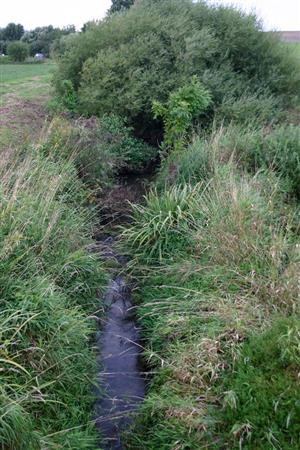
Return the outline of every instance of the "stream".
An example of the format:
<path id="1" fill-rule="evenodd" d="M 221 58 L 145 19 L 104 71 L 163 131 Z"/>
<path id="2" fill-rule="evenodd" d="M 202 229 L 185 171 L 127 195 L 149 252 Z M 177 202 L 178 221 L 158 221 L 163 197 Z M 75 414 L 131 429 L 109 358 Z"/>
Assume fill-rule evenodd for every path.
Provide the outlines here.
<path id="1" fill-rule="evenodd" d="M 121 273 L 127 262 L 125 258 L 117 254 L 114 249 L 115 239 L 112 235 L 98 237 L 98 250 L 104 260 L 114 259 L 120 266 L 119 274 L 115 275 L 111 281 L 104 296 L 103 302 L 105 307 L 105 314 L 103 324 L 96 337 L 96 345 L 98 349 L 98 363 L 99 369 L 95 407 L 96 419 L 96 425 L 99 432 L 101 441 L 98 447 L 104 450 L 122 450 L 121 434 L 123 430 L 128 430 L 134 412 L 145 397 L 145 381 L 144 370 L 141 364 L 141 347 L 139 343 L 139 331 L 135 319 L 130 287 L 125 278 Z M 118 203 L 114 202 L 117 212 L 109 211 L 113 221 L 120 210 L 122 215 L 118 218 L 118 223 L 126 221 L 126 215 L 129 211 L 124 210 L 124 204 L 128 198 L 136 200 L 136 195 L 141 196 L 141 185 L 133 180 L 127 180 L 120 183 L 119 188 L 115 188 L 114 194 L 123 209 L 118 207 Z M 138 190 L 138 195 L 134 192 Z"/>

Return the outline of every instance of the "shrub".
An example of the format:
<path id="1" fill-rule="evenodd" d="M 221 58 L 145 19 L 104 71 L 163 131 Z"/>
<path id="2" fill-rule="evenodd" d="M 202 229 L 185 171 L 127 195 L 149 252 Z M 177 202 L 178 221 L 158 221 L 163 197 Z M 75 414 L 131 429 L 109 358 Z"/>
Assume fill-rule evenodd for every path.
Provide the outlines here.
<path id="1" fill-rule="evenodd" d="M 11 60 L 15 62 L 22 62 L 26 60 L 26 59 L 29 55 L 29 48 L 27 44 L 23 42 L 16 41 L 8 44 L 7 49 L 7 53 Z"/>
<path id="2" fill-rule="evenodd" d="M 157 155 L 157 150 L 147 144 L 142 140 L 134 137 L 131 128 L 126 125 L 126 121 L 115 115 L 104 115 L 102 118 L 80 119 L 76 122 L 73 132 L 73 139 L 79 148 L 78 155 L 76 159 L 81 173 L 86 181 L 92 185 L 103 187 L 108 186 L 116 175 L 123 172 L 130 172 L 137 173 L 145 171 L 155 159 Z"/>
<path id="3" fill-rule="evenodd" d="M 71 81 L 69 80 L 64 80 L 61 82 L 60 91 L 60 100 L 63 108 L 67 109 L 71 112 L 73 113 L 77 111 L 78 105 L 77 96 Z"/>
<path id="4" fill-rule="evenodd" d="M 157 156 L 157 149 L 148 145 L 142 140 L 134 137 L 131 128 L 126 125 L 126 121 L 115 115 L 106 115 L 101 118 L 93 117 L 89 119 L 82 118 L 71 120 L 61 118 L 53 120 L 47 133 L 47 142 L 45 146 L 42 142 L 39 148 L 46 155 L 60 160 L 72 157 L 80 175 L 90 187 L 102 190 L 110 186 L 117 175 L 123 172 L 139 173 L 147 170 Z"/>
<path id="5" fill-rule="evenodd" d="M 204 122 L 209 123 L 214 112 L 221 108 L 240 120 L 247 120 L 247 112 L 253 107 L 260 111 L 262 120 L 268 119 L 272 111 L 295 95 L 299 88 L 299 72 L 295 58 L 281 44 L 274 35 L 263 32 L 260 22 L 252 15 L 247 15 L 229 7 L 211 6 L 203 2 L 193 2 L 189 0 L 169 0 L 161 2 L 141 0 L 122 14 L 116 14 L 98 23 L 91 24 L 85 32 L 80 34 L 61 59 L 55 81 L 58 88 L 61 80 L 70 79 L 78 95 L 80 110 L 84 114 L 101 116 L 106 113 L 113 113 L 128 118 L 136 133 L 155 142 L 161 137 L 162 123 L 154 119 L 151 113 L 153 99 L 166 104 L 170 94 L 188 83 L 194 74 L 211 93 L 212 103 Z M 246 94 L 249 101 L 246 109 L 239 99 Z M 264 98 L 264 106 L 258 104 Z M 228 112 L 231 104 L 233 113 Z"/>
<path id="6" fill-rule="evenodd" d="M 188 132 L 192 125 L 192 121 L 200 116 L 209 105 L 211 101 L 210 93 L 205 89 L 203 87 L 196 77 L 194 77 L 189 84 L 182 87 L 176 91 L 170 94 L 169 100 L 166 105 L 162 105 L 159 101 L 154 101 L 152 108 L 155 119 L 162 117 L 164 125 L 164 144 L 168 146 L 174 147 L 175 150 L 182 150 Z"/>

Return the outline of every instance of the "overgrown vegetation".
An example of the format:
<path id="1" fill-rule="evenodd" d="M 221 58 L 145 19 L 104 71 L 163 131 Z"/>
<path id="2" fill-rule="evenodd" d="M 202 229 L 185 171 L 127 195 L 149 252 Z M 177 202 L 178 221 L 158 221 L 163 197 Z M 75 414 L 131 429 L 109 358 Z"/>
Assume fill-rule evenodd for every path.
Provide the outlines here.
<path id="1" fill-rule="evenodd" d="M 299 316 L 300 231 L 299 226 L 300 171 L 299 72 L 294 50 L 280 43 L 274 34 L 264 33 L 257 17 L 232 9 L 189 0 L 115 2 L 104 21 L 87 23 L 81 33 L 69 35 L 57 44 L 58 69 L 54 79 L 56 95 L 49 107 L 57 116 L 36 145 L 22 144 L 16 152 L 5 142 L 0 168 L 0 242 L 0 340 L 0 443 L 5 450 L 50 449 L 95 449 L 97 445 L 92 421 L 91 386 L 95 362 L 88 339 L 93 331 L 92 315 L 98 290 L 105 282 L 105 275 L 94 255 L 88 252 L 94 219 L 90 205 L 112 186 L 117 175 L 127 173 L 140 174 L 160 163 L 155 180 L 142 205 L 132 205 L 132 221 L 122 229 L 121 249 L 132 256 L 128 268 L 138 287 L 135 291 L 137 321 L 143 336 L 143 356 L 151 374 L 147 395 L 134 426 L 125 437 L 124 446 L 131 450 L 175 450 L 221 449 L 296 450 L 300 449 L 299 406 L 300 387 Z"/>
<path id="2" fill-rule="evenodd" d="M 22 62 L 26 60 L 26 59 L 29 55 L 29 48 L 27 44 L 23 42 L 13 41 L 15 42 L 10 42 L 7 47 L 7 55 L 10 57 L 11 61 L 18 62 Z"/>
<path id="3" fill-rule="evenodd" d="M 156 143 L 162 133 L 162 124 L 153 118 L 152 105 L 154 99 L 164 104 L 168 101 L 170 94 L 188 84 L 193 76 L 197 76 L 203 87 L 211 92 L 212 102 L 201 123 L 209 125 L 213 117 L 221 121 L 234 121 L 243 123 L 255 119 L 261 122 L 276 119 L 281 107 L 289 103 L 291 98 L 299 92 L 299 67 L 292 53 L 277 40 L 275 36 L 263 32 L 260 22 L 255 17 L 227 7 L 209 5 L 202 1 L 194 3 L 190 0 L 170 0 L 164 1 L 140 0 L 125 12 L 118 13 L 97 23 L 90 24 L 86 31 L 78 35 L 61 59 L 55 81 L 57 92 L 61 93 L 62 80 L 70 80 L 78 97 L 79 111 L 84 114 L 100 116 L 111 112 L 127 118 L 137 134 Z"/>
<path id="4" fill-rule="evenodd" d="M 93 216 L 85 206 L 88 193 L 77 177 L 75 166 L 71 159 L 59 158 L 60 149 L 54 129 L 37 147 L 29 147 L 17 154 L 13 150 L 1 155 L 1 225 L 0 229 L 1 249 L 0 261 L 1 285 L 1 346 L 0 437 L 1 447 L 9 449 L 71 448 L 76 449 L 94 448 L 94 435 L 91 423 L 92 415 L 89 377 L 93 377 L 95 361 L 89 345 L 89 337 L 93 329 L 92 320 L 87 317 L 96 309 L 96 296 L 105 278 L 94 256 L 87 251 L 87 246 L 91 241 Z"/>
<path id="5" fill-rule="evenodd" d="M 154 101 L 152 108 L 155 118 L 162 118 L 164 126 L 164 144 L 172 148 L 177 151 L 183 148 L 185 143 L 188 131 L 191 131 L 193 120 L 201 115 L 210 104 L 211 98 L 209 91 L 203 88 L 197 77 L 193 77 L 189 84 L 182 87 L 175 92 L 171 93 L 166 105 L 162 105 L 159 101 Z"/>
<path id="6" fill-rule="evenodd" d="M 149 193 L 144 207 L 133 206 L 133 225 L 122 233 L 134 256 L 134 272 L 139 278 L 140 289 L 137 296 L 139 320 L 147 343 L 145 358 L 155 374 L 134 433 L 128 437 L 130 449 L 171 449 L 226 448 L 297 449 L 300 443 L 298 426 L 300 385 L 298 381 L 299 363 L 299 247 L 298 210 L 285 203 L 286 184 L 267 169 L 252 175 L 240 171 L 233 162 L 226 163 L 215 161 L 212 174 L 207 177 L 200 176 L 193 180 L 193 186 L 179 184 L 159 193 Z M 219 133 L 214 138 L 214 145 L 221 150 L 223 136 Z"/>

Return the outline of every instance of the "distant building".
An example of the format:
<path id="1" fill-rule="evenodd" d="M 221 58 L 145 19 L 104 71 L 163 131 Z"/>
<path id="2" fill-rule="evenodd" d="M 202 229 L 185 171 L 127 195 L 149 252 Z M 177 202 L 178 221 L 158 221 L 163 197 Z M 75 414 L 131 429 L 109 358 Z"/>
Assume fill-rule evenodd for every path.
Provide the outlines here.
<path id="1" fill-rule="evenodd" d="M 278 33 L 283 41 L 288 42 L 300 42 L 300 31 L 280 31 Z"/>
<path id="2" fill-rule="evenodd" d="M 34 56 L 34 60 L 37 61 L 44 61 L 45 57 L 43 53 L 36 53 Z"/>

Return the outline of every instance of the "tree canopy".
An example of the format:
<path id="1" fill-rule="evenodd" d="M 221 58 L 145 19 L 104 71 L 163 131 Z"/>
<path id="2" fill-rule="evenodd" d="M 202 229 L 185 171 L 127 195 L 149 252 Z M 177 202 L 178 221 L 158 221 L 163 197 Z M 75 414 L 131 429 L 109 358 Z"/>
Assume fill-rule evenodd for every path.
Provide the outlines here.
<path id="1" fill-rule="evenodd" d="M 208 125 L 218 116 L 225 120 L 247 121 L 251 117 L 272 118 L 277 107 L 288 101 L 290 94 L 299 90 L 299 75 L 297 66 L 275 36 L 264 32 L 258 19 L 252 14 L 248 15 L 231 7 L 218 6 L 190 0 L 140 0 L 122 14 L 113 14 L 101 21 L 90 25 L 84 33 L 80 33 L 61 59 L 55 81 L 58 94 L 60 94 L 63 80 L 70 80 L 78 97 L 79 113 L 100 116 L 112 112 L 127 118 L 138 135 L 155 142 L 163 129 L 162 121 L 153 117 L 152 106 L 154 99 L 164 104 L 168 101 L 170 93 L 189 83 L 194 75 L 211 94 L 212 100 L 201 120 Z"/>
<path id="2" fill-rule="evenodd" d="M 22 24 L 9 23 L 6 27 L 1 30 L 1 40 L 6 41 L 17 41 L 21 39 L 21 38 L 24 34 L 24 28 Z"/>
<path id="3" fill-rule="evenodd" d="M 123 11 L 129 8 L 134 4 L 134 0 L 112 0 L 112 5 L 110 9 L 110 12 L 113 13 L 119 11 Z"/>

